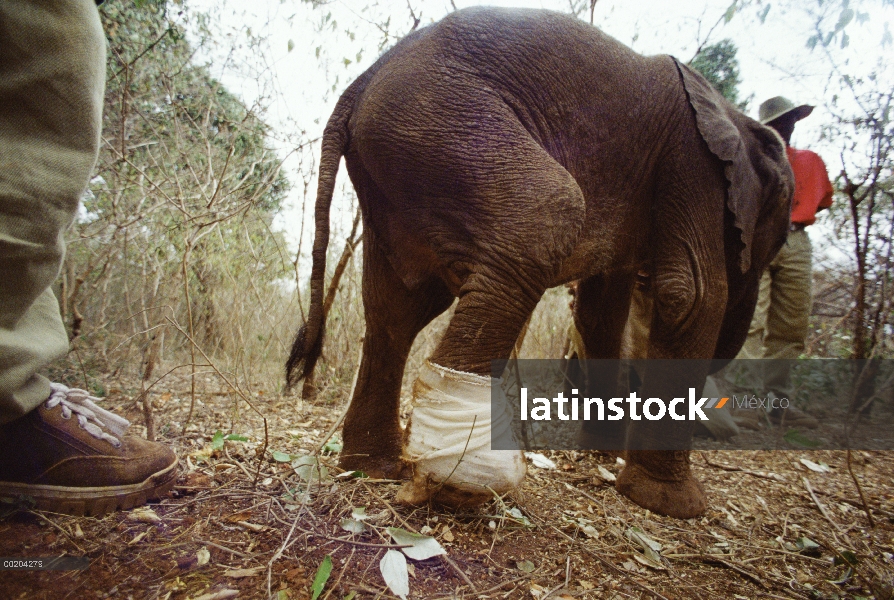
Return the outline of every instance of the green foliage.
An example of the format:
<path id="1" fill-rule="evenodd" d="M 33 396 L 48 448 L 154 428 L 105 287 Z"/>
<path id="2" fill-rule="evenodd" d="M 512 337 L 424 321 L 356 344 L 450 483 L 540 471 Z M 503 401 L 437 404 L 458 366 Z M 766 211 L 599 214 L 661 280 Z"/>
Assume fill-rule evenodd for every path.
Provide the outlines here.
<path id="1" fill-rule="evenodd" d="M 218 450 L 223 448 L 226 441 L 248 442 L 248 438 L 245 436 L 237 434 L 231 434 L 225 435 L 218 429 L 213 436 L 210 445 L 213 450 Z"/>
<path id="2" fill-rule="evenodd" d="M 748 99 L 740 103 L 738 87 L 741 82 L 736 45 L 728 38 L 714 44 L 703 47 L 690 63 L 691 67 L 699 72 L 728 100 L 742 110 L 747 110 Z M 735 3 L 729 8 L 734 9 Z"/>
<path id="3" fill-rule="evenodd" d="M 850 5 L 850 0 L 839 0 L 826 3 L 818 2 L 818 7 L 824 12 L 827 17 L 817 22 L 815 33 L 808 38 L 806 42 L 807 47 L 812 50 L 820 46 L 829 48 L 836 40 L 842 50 L 850 44 L 850 38 L 845 30 L 855 19 L 859 23 L 866 23 L 869 19 L 869 13 L 855 10 Z M 827 18 L 831 14 L 837 15 L 837 19 Z M 884 38 L 881 44 L 885 45 Z"/>
<path id="4" fill-rule="evenodd" d="M 187 17 L 202 25 L 202 15 L 193 12 L 174 20 L 167 2 L 147 0 L 139 4 L 108 2 L 100 8 L 109 48 L 101 150 L 96 174 L 84 199 L 84 210 L 71 233 L 60 298 L 74 337 L 108 361 L 121 362 L 135 346 L 143 351 L 143 376 L 149 376 L 162 351 L 170 353 L 200 344 L 210 357 L 223 350 L 240 349 L 230 357 L 243 360 L 279 353 L 278 338 L 251 330 L 271 331 L 268 308 L 282 299 L 281 281 L 292 274 L 282 233 L 273 231 L 273 222 L 290 187 L 281 170 L 281 159 L 270 145 L 268 126 L 259 118 L 260 108 L 247 106 L 195 60 L 197 50 L 186 37 Z M 199 45 L 211 32 L 199 25 Z M 170 322 L 178 323 L 190 338 L 180 335 Z M 114 358 L 107 354 L 109 347 L 118 353 Z"/>
<path id="5" fill-rule="evenodd" d="M 814 448 L 820 445 L 821 443 L 801 433 L 795 429 L 789 429 L 783 436 L 784 440 L 788 443 L 806 448 Z"/>
<path id="6" fill-rule="evenodd" d="M 312 595 L 312 600 L 316 600 L 321 594 L 331 574 L 332 568 L 332 561 L 331 556 L 327 554 L 324 558 L 319 567 L 315 576 L 314 581 L 311 587 Z"/>

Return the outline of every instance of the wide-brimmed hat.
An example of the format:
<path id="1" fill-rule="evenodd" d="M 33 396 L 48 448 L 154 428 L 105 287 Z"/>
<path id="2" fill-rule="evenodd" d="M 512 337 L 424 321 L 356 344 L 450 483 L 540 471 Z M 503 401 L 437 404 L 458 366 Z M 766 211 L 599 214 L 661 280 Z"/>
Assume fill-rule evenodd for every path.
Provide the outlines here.
<path id="1" fill-rule="evenodd" d="M 759 108 L 759 120 L 761 124 L 766 124 L 779 118 L 791 112 L 795 112 L 796 120 L 800 120 L 811 114 L 814 109 L 814 106 L 804 104 L 796 107 L 793 102 L 786 98 L 781 96 L 777 96 L 762 103 Z"/>

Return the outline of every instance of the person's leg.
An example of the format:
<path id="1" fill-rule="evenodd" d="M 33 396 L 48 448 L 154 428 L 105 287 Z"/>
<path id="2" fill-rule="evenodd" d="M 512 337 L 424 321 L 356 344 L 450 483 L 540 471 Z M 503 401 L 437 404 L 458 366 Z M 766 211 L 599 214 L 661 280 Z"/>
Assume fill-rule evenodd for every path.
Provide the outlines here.
<path id="1" fill-rule="evenodd" d="M 797 359 L 804 352 L 812 301 L 812 251 L 809 237 L 803 229 L 789 234 L 788 239 L 776 259 L 779 268 L 774 279 L 770 308 L 767 314 L 767 332 L 765 336 L 765 354 L 764 379 L 765 393 L 788 398 L 791 392 L 790 373 L 791 361 Z M 796 408 L 785 410 L 777 410 L 770 413 L 771 421 L 779 422 L 784 419 L 786 424 L 812 428 L 817 426 L 816 419 Z"/>
<path id="2" fill-rule="evenodd" d="M 764 383 L 769 391 L 784 395 L 789 391 L 789 372 L 787 360 L 797 359 L 804 350 L 806 337 L 809 327 L 809 317 L 811 306 L 811 245 L 805 230 L 790 233 L 787 241 L 777 257 L 778 270 L 775 275 L 770 307 L 767 313 L 767 328 L 764 340 L 765 351 L 764 358 L 768 360 L 780 359 L 780 364 L 766 365 Z"/>
<path id="3" fill-rule="evenodd" d="M 775 260 L 764 272 L 760 281 L 758 298 L 746 341 L 732 363 L 723 370 L 725 380 L 739 393 L 752 394 L 763 387 L 763 378 L 762 359 L 765 351 L 764 344 L 771 293 L 774 283 L 774 274 L 776 267 Z M 734 412 L 737 424 L 749 429 L 758 429 L 763 417 L 754 410 L 739 410 Z"/>
<path id="4" fill-rule="evenodd" d="M 767 323 L 767 315 L 770 303 L 771 289 L 773 281 L 772 272 L 773 264 L 763 273 L 760 283 L 758 299 L 753 317 L 749 328 L 749 332 L 745 342 L 735 359 L 762 359 L 764 352 L 764 341 Z"/>
<path id="5" fill-rule="evenodd" d="M 62 512 L 99 515 L 117 508 L 128 508 L 169 491 L 176 477 L 177 460 L 170 448 L 124 434 L 128 422 L 94 405 L 86 392 L 51 383 L 36 372 L 68 351 L 68 339 L 51 286 L 59 272 L 64 253 L 63 235 L 72 221 L 96 160 L 100 133 L 105 71 L 105 41 L 94 0 L 0 0 L 0 253 L 0 498 L 33 498 L 38 508 Z"/>
<path id="6" fill-rule="evenodd" d="M 105 39 L 93 0 L 38 2 L 23 0 L 0 0 L 0 117 L 0 424 L 25 415 L 47 399 L 50 393 L 49 382 L 35 372 L 68 351 L 68 340 L 54 295 L 49 288 L 58 275 L 64 252 L 63 234 L 72 222 L 96 159 L 99 138 L 105 70 Z"/>

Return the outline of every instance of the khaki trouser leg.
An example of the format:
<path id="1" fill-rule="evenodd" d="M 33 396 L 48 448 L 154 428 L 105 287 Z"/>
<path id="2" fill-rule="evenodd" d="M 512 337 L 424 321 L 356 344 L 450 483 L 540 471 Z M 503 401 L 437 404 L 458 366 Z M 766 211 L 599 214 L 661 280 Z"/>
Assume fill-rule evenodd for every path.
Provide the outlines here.
<path id="1" fill-rule="evenodd" d="M 99 139 L 105 70 L 105 41 L 94 0 L 0 0 L 0 422 L 7 422 L 31 411 L 49 396 L 49 382 L 36 371 L 68 352 L 68 341 L 56 299 L 49 288 L 58 275 L 64 252 L 63 234 L 72 221 L 96 159 Z"/>
<path id="2" fill-rule="evenodd" d="M 764 384 L 768 390 L 782 396 L 787 395 L 790 390 L 789 363 L 784 361 L 796 359 L 804 352 L 812 301 L 812 250 L 807 231 L 801 230 L 789 234 L 787 241 L 771 266 L 774 271 L 771 300 L 767 315 L 766 332 L 764 338 L 764 359 L 777 359 L 766 363 L 764 371 Z"/>
<path id="3" fill-rule="evenodd" d="M 766 332 L 768 311 L 770 304 L 772 277 L 769 269 L 763 273 L 760 281 L 758 298 L 755 310 L 746 340 L 736 359 L 759 359 L 764 357 L 764 339 Z"/>
<path id="4" fill-rule="evenodd" d="M 797 359 L 805 348 L 805 341 L 809 328 L 809 317 L 812 301 L 812 248 L 806 231 L 802 230 L 790 233 L 786 242 L 761 278 L 758 301 L 746 341 L 736 359 Z M 789 364 L 764 362 L 762 371 L 759 375 L 754 368 L 747 372 L 748 385 L 760 392 L 773 392 L 784 397 L 789 391 Z"/>
<path id="5" fill-rule="evenodd" d="M 766 332 L 767 314 L 770 302 L 772 278 L 769 267 L 763 274 L 760 281 L 758 298 L 755 310 L 746 340 L 736 357 L 736 368 L 728 368 L 726 378 L 737 386 L 742 386 L 749 390 L 757 391 L 762 387 L 763 373 L 758 363 L 751 365 L 746 360 L 763 358 L 764 348 L 764 337 Z"/>

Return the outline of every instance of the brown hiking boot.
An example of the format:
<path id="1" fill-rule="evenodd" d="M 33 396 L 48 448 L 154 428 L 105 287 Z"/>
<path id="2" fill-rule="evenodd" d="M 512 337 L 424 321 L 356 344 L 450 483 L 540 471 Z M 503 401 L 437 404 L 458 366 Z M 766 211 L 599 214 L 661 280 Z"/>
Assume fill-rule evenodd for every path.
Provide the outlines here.
<path id="1" fill-rule="evenodd" d="M 804 411 L 793 407 L 783 409 L 775 409 L 769 412 L 768 416 L 771 422 L 775 425 L 783 425 L 789 427 L 797 427 L 809 429 L 814 429 L 818 427 L 818 420 Z"/>
<path id="2" fill-rule="evenodd" d="M 761 410 L 740 410 L 734 416 L 734 421 L 739 427 L 754 430 L 760 430 L 767 422 L 774 426 L 784 425 L 786 427 L 810 429 L 818 428 L 818 420 L 804 411 L 793 407 L 783 409 L 774 409 L 769 412 Z"/>
<path id="3" fill-rule="evenodd" d="M 177 473 L 177 460 L 172 450 L 163 444 L 150 442 L 136 436 L 123 434 L 129 424 L 127 420 L 97 406 L 87 392 L 53 383 L 50 399 L 25 416 L 0 426 L 0 498 L 32 498 L 39 509 L 71 514 L 99 516 L 118 509 L 128 509 L 167 494 L 174 484 Z"/>

